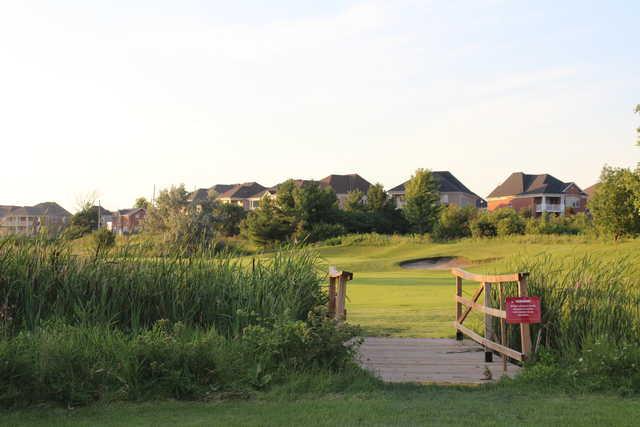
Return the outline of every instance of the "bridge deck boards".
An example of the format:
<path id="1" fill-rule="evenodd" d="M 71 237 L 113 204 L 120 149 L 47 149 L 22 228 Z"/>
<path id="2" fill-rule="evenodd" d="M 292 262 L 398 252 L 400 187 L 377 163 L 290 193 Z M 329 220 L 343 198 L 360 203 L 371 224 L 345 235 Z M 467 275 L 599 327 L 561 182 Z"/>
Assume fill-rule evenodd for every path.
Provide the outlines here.
<path id="1" fill-rule="evenodd" d="M 494 354 L 493 363 L 484 363 L 484 357 L 483 348 L 470 340 L 466 339 L 462 342 L 452 339 L 395 338 L 367 337 L 360 348 L 359 359 L 361 366 L 371 371 L 386 382 L 406 382 L 456 384 L 481 384 L 496 380 L 505 375 L 513 377 L 521 368 L 509 362 L 507 372 L 503 372 L 503 363 L 501 357 Z"/>

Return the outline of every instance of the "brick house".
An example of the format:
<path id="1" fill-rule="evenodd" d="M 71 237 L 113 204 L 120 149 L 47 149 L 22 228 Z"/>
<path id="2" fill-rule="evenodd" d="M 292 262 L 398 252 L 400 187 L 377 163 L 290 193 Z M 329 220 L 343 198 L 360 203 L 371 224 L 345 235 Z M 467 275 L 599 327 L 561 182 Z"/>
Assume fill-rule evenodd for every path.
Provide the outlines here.
<path id="1" fill-rule="evenodd" d="M 146 215 L 146 210 L 143 208 L 133 208 L 129 209 L 123 209 L 112 212 L 111 222 L 107 224 L 107 228 L 117 234 L 133 234 L 141 231 Z"/>
<path id="2" fill-rule="evenodd" d="M 527 174 L 519 172 L 512 174 L 501 184 L 492 191 L 487 198 L 488 210 L 492 211 L 504 207 L 511 207 L 519 211 L 529 210 L 536 216 L 546 213 L 553 213 L 563 215 L 569 211 L 574 212 L 584 212 L 586 208 L 587 194 L 583 191 L 573 182 L 564 182 L 548 174 Z"/>
<path id="3" fill-rule="evenodd" d="M 433 171 L 432 174 L 437 183 L 440 194 L 440 201 L 443 206 L 456 205 L 461 207 L 470 206 L 481 208 L 485 206 L 485 201 L 470 190 L 463 184 L 449 171 Z M 407 181 L 389 190 L 388 193 L 394 201 L 397 208 L 401 209 L 405 203 L 405 187 L 409 181 Z"/>

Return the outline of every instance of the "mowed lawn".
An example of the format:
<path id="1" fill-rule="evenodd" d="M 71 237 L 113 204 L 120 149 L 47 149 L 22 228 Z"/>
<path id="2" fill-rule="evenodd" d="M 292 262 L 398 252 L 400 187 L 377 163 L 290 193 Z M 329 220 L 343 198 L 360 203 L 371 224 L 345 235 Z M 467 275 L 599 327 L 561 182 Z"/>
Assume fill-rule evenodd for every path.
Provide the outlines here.
<path id="1" fill-rule="evenodd" d="M 348 322 L 362 325 L 365 335 L 374 336 L 419 337 L 451 337 L 455 335 L 452 323 L 455 317 L 455 280 L 448 270 L 409 270 L 399 266 L 402 261 L 441 256 L 452 256 L 466 259 L 470 265 L 464 268 L 474 272 L 493 273 L 510 273 L 509 264 L 518 257 L 548 254 L 559 256 L 588 256 L 598 259 L 614 260 L 640 255 L 640 241 L 606 242 L 593 241 L 579 237 L 542 236 L 538 237 L 523 236 L 507 239 L 479 240 L 466 240 L 449 244 L 421 242 L 404 238 L 393 239 L 390 244 L 382 246 L 369 245 L 353 246 L 321 247 L 319 252 L 327 264 L 354 273 L 354 280 L 348 284 L 347 305 Z M 464 294 L 471 294 L 477 285 L 472 282 L 464 282 Z M 479 316 L 468 319 L 472 324 L 482 322 Z"/>
<path id="2" fill-rule="evenodd" d="M 71 410 L 63 409 L 33 409 L 1 414 L 3 426 L 61 427 L 66 426 L 159 426 L 226 426 L 230 427 L 259 426 L 303 426 L 307 427 L 324 426 L 472 426 L 635 426 L 640 415 L 640 399 L 598 395 L 573 396 L 551 390 L 518 390 L 513 386 L 500 386 L 470 389 L 428 386 L 382 386 L 373 391 L 318 395 L 268 396 L 246 401 L 202 402 L 181 402 L 171 401 L 99 405 Z"/>
<path id="3" fill-rule="evenodd" d="M 320 378 L 284 384 L 245 400 L 232 399 L 213 402 L 158 402 L 102 404 L 70 410 L 46 407 L 0 413 L 1 425 L 14 426 L 296 426 L 411 426 L 434 425 L 526 426 L 556 425 L 579 426 L 636 426 L 640 417 L 640 399 L 601 394 L 571 395 L 558 389 L 511 382 L 475 387 L 453 387 L 426 385 L 386 385 L 362 375 L 353 380 L 341 376 L 337 380 L 343 384 L 337 387 Z M 408 238 L 393 238 L 389 244 L 324 247 L 317 248 L 327 265 L 354 272 L 355 280 L 348 284 L 348 321 L 363 326 L 366 335 L 413 337 L 453 337 L 452 322 L 454 318 L 454 281 L 448 271 L 405 270 L 398 265 L 401 261 L 438 256 L 454 256 L 469 259 L 471 271 L 491 273 L 509 272 L 508 265 L 512 257 L 546 254 L 561 256 L 588 256 L 613 262 L 625 257 L 637 257 L 640 253 L 640 240 L 620 242 L 596 242 L 577 237 L 525 237 L 439 244 L 416 241 Z M 470 293 L 474 285 L 468 283 L 464 292 Z"/>

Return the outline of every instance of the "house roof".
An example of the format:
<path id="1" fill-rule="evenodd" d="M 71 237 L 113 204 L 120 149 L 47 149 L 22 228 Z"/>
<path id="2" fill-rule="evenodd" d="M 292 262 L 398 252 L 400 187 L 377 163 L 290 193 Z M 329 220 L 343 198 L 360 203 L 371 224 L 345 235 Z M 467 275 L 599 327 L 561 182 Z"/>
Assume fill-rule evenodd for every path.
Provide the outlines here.
<path id="1" fill-rule="evenodd" d="M 313 183 L 317 184 L 321 187 L 327 187 L 331 186 L 328 183 L 321 181 L 302 179 L 289 179 L 291 180 L 284 181 L 270 188 L 276 190 L 282 186 L 285 182 L 292 181 L 296 187 L 301 187 L 306 184 L 309 183 Z"/>
<path id="2" fill-rule="evenodd" d="M 474 193 L 463 184 L 449 171 L 431 171 L 432 175 L 437 182 L 440 192 L 460 192 L 473 195 L 481 199 L 481 198 Z M 410 181 L 407 181 L 389 190 L 389 193 L 398 192 L 404 193 L 406 184 Z"/>
<path id="3" fill-rule="evenodd" d="M 65 209 L 55 202 L 43 202 L 35 205 L 35 207 L 43 210 L 44 215 L 57 216 L 64 216 L 69 217 L 73 215 Z"/>
<path id="4" fill-rule="evenodd" d="M 599 187 L 600 183 L 596 183 L 585 189 L 583 191 L 588 197 L 592 197 L 593 195 L 597 189 Z"/>
<path id="5" fill-rule="evenodd" d="M 15 209 L 20 207 L 17 206 L 11 205 L 0 205 L 0 218 L 6 216 Z"/>
<path id="6" fill-rule="evenodd" d="M 122 216 L 128 216 L 137 213 L 138 211 L 142 211 L 146 212 L 144 208 L 129 208 L 125 209 L 121 209 L 116 212 Z"/>
<path id="7" fill-rule="evenodd" d="M 334 190 L 336 194 L 344 194 L 355 190 L 359 190 L 366 194 L 372 184 L 357 174 L 339 175 L 334 175 L 332 174 L 320 180 L 321 185 L 325 184 L 329 186 Z"/>
<path id="8" fill-rule="evenodd" d="M 570 186 L 576 184 L 571 182 L 566 183 L 556 178 L 549 174 L 526 174 L 521 172 L 517 172 L 511 174 L 506 180 L 492 191 L 488 197 L 491 198 L 520 195 L 549 194 L 559 194 L 565 192 Z"/>
<path id="9" fill-rule="evenodd" d="M 69 217 L 71 214 L 55 202 L 43 202 L 45 203 L 40 203 L 34 206 L 8 206 L 6 205 L 0 206 L 0 218 L 8 215 L 29 216 L 64 216 Z"/>
<path id="10" fill-rule="evenodd" d="M 230 198 L 243 199 L 251 197 L 257 194 L 266 189 L 267 188 L 255 182 L 253 182 L 234 185 L 231 189 L 230 189 L 219 195 L 222 198 Z"/>
<path id="11" fill-rule="evenodd" d="M 224 193 L 228 191 L 238 184 L 217 184 L 213 186 L 208 189 L 211 190 L 215 191 L 219 195 Z"/>
<path id="12" fill-rule="evenodd" d="M 112 212 L 108 210 L 101 206 L 93 206 L 93 210 L 94 209 L 99 212 L 100 216 L 108 216 L 112 215 Z"/>

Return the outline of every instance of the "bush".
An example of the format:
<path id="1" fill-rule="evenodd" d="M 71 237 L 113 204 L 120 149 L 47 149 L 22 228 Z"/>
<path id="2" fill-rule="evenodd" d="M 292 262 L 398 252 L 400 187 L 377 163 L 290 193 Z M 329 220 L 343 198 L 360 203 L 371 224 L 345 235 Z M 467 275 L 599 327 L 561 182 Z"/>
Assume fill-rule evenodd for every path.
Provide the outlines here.
<path id="1" fill-rule="evenodd" d="M 343 345 L 357 331 L 326 318 L 320 309 L 303 321 L 278 320 L 272 325 L 248 327 L 241 338 L 225 339 L 213 330 L 206 331 L 189 328 L 180 322 L 173 324 L 165 320 L 157 321 L 151 329 L 130 334 L 105 326 L 71 326 L 57 321 L 48 323 L 31 331 L 23 331 L 15 337 L 0 339 L 0 406 L 18 406 L 42 402 L 58 402 L 67 406 L 87 404 L 99 400 L 130 400 L 165 398 L 187 399 L 202 398 L 218 392 L 241 392 L 262 388 L 274 382 L 282 381 L 293 373 L 319 369 L 338 371 L 350 366 L 356 342 L 348 346 Z"/>
<path id="2" fill-rule="evenodd" d="M 439 221 L 436 225 L 434 231 L 434 238 L 438 240 L 447 240 L 468 237 L 472 234 L 470 224 L 477 214 L 477 209 L 471 206 L 469 206 L 462 208 L 456 205 L 451 205 L 441 210 Z"/>
<path id="3" fill-rule="evenodd" d="M 471 221 L 470 226 L 471 231 L 473 237 L 481 238 L 486 237 L 495 237 L 497 234 L 497 228 L 490 213 L 485 211 L 478 215 L 475 219 Z"/>

